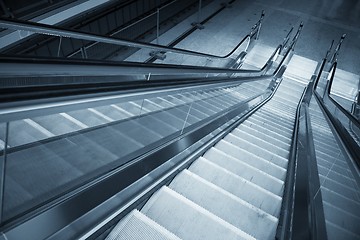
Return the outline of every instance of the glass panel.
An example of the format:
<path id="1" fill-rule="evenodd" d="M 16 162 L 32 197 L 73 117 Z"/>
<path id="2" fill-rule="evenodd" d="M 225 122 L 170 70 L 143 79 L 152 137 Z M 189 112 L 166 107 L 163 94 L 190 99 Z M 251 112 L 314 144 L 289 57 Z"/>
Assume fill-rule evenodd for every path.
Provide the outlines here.
<path id="1" fill-rule="evenodd" d="M 106 15 L 93 20 L 80 27 L 79 31 L 111 36 L 115 38 L 119 38 L 144 42 L 151 42 L 156 38 L 157 18 L 156 9 L 160 6 L 160 12 L 159 17 L 160 22 L 159 29 L 161 34 L 169 30 L 179 22 L 193 14 L 197 8 L 191 8 L 182 14 L 178 15 L 179 9 L 189 9 L 189 5 L 197 5 L 197 0 L 192 1 L 175 1 L 165 6 L 159 2 L 149 5 L 148 1 L 139 1 L 135 3 L 125 4 L 120 8 L 114 8 L 114 10 Z M 38 34 L 37 31 L 13 31 L 13 29 L 8 29 L 8 33 L 12 34 L 12 37 L 19 40 L 27 37 L 27 41 L 15 46 L 3 53 L 13 55 L 17 54 L 22 55 L 53 57 L 68 57 L 80 59 L 82 58 L 97 59 L 124 60 L 140 49 L 129 47 L 71 38 L 64 37 L 52 36 L 44 34 Z M 148 57 L 144 59 L 136 59 L 141 62 L 151 58 L 149 54 L 143 54 Z M 159 42 L 161 44 L 166 45 L 169 43 Z M 144 50 L 148 53 L 152 50 Z M 44 6 L 49 4 L 45 2 Z M 133 58 L 128 61 L 134 61 Z M 173 20 L 175 15 L 176 21 Z M 17 6 L 21 9 L 23 7 Z"/>
<path id="2" fill-rule="evenodd" d="M 194 91 L 184 91 L 169 95 L 160 95 L 147 98 L 81 109 L 49 115 L 32 117 L 11 122 L 9 132 L 9 146 L 6 169 L 6 185 L 5 218 L 8 219 L 24 212 L 74 189 L 120 166 L 176 137 L 180 134 L 187 131 L 186 128 L 198 124 L 203 120 L 211 120 L 217 115 L 243 101 L 264 91 L 267 87 L 270 81 L 257 81 L 223 87 Z M 4 126 L 1 126 L 0 132 L 4 132 Z"/>

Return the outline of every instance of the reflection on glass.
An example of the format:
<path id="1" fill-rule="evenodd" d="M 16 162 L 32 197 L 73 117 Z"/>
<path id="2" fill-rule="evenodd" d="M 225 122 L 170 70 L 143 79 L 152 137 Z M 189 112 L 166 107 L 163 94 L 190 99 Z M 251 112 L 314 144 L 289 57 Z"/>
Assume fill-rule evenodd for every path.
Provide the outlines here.
<path id="1" fill-rule="evenodd" d="M 210 119 L 250 97 L 263 92 L 269 83 L 267 80 L 248 83 L 197 91 L 182 92 L 170 95 L 164 95 L 101 106 L 91 107 L 68 112 L 17 120 L 10 123 L 9 134 L 9 149 L 7 157 L 5 195 L 5 220 L 13 217 L 72 190 L 89 181 L 124 164 L 186 131 L 185 129 L 206 119 Z M 0 124 L 0 134 L 4 133 L 4 126 Z"/>

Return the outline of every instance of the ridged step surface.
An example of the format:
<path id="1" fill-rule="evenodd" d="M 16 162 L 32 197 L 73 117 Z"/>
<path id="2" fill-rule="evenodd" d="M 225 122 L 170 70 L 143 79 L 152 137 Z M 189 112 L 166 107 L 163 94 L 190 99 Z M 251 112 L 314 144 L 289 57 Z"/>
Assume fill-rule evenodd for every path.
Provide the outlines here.
<path id="1" fill-rule="evenodd" d="M 161 226 L 138 211 L 134 210 L 120 221 L 115 227 L 112 231 L 107 237 L 106 240 L 133 240 L 140 239 L 163 240 L 163 239 L 170 240 L 181 240 L 179 238 Z"/>

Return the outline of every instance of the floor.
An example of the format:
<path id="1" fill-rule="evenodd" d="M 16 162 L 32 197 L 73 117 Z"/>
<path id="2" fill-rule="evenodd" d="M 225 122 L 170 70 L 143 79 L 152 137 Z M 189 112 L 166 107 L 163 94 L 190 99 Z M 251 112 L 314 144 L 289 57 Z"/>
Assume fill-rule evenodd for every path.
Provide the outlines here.
<path id="1" fill-rule="evenodd" d="M 338 57 L 338 68 L 342 70 L 336 87 L 344 87 L 335 91 L 352 98 L 356 92 L 359 85 L 360 65 L 360 0 L 275 0 L 271 1 L 265 0 L 236 0 L 233 4 L 206 23 L 204 29 L 196 31 L 174 47 L 222 55 L 228 52 L 248 33 L 252 26 L 259 18 L 262 10 L 266 11 L 260 35 L 259 42 L 272 48 L 280 44 L 290 28 L 294 26 L 296 30 L 301 21 L 305 25 L 295 48 L 295 54 L 319 62 L 321 62 L 333 39 L 337 43 L 345 32 L 346 37 Z M 160 62 L 176 64 L 194 64 L 215 66 L 209 63 L 209 59 L 189 58 L 179 55 L 167 53 L 167 58 Z M 161 36 L 159 43 L 165 45 L 174 39 L 176 35 L 190 27 L 190 23 L 196 20 L 197 16 L 193 15 L 188 19 Z M 202 10 L 202 20 L 213 11 L 221 7 L 222 1 L 216 0 Z M 148 57 L 149 50 L 142 50 L 130 57 L 127 61 L 145 61 Z M 342 77 L 344 72 L 347 77 Z"/>

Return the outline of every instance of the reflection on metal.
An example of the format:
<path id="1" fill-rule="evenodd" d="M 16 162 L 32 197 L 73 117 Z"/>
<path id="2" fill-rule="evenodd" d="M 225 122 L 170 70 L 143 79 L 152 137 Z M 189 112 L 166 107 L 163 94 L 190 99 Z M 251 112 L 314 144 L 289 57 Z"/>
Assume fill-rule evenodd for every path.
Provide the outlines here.
<path id="1" fill-rule="evenodd" d="M 339 42 L 336 47 L 332 56 L 329 60 L 329 63 L 332 64 L 337 61 L 337 57 L 339 53 L 342 43 L 344 40 L 346 36 L 346 34 L 343 34 L 340 39 Z"/>
<path id="2" fill-rule="evenodd" d="M 3 221 L 4 204 L 5 176 L 6 172 L 5 171 L 6 167 L 7 155 L 8 146 L 9 138 L 9 130 L 10 124 L 11 123 L 7 122 L 5 124 L 5 134 L 4 145 L 4 149 L 0 155 L 0 223 L 4 222 Z"/>
<path id="3" fill-rule="evenodd" d="M 186 117 L 184 120 L 184 123 L 180 133 L 180 136 L 182 134 L 185 128 L 189 115 L 192 108 L 193 102 L 192 102 L 189 107 Z"/>
<path id="4" fill-rule="evenodd" d="M 327 239 L 323 206 L 321 192 L 319 191 L 320 187 L 319 176 L 317 165 L 313 136 L 309 113 L 309 102 L 310 102 L 313 90 L 313 82 L 310 81 L 300 105 L 300 109 L 298 117 L 298 130 L 297 149 L 296 162 L 294 206 L 293 218 L 292 239 Z"/>
<path id="5" fill-rule="evenodd" d="M 160 23 L 160 10 L 158 7 L 156 13 L 157 13 L 156 24 L 156 44 L 159 45 L 159 33 L 160 25 L 159 27 Z"/>
<path id="6" fill-rule="evenodd" d="M 61 46 L 62 42 L 62 35 L 59 39 L 58 51 L 57 52 L 57 57 L 60 57 Z"/>
<path id="7" fill-rule="evenodd" d="M 138 116 L 141 116 L 144 103 L 145 99 L 145 97 L 142 101 L 140 108 L 140 110 Z"/>
<path id="8" fill-rule="evenodd" d="M 87 59 L 88 58 L 87 55 L 86 48 L 83 47 L 79 50 L 81 50 L 81 55 L 83 59 Z"/>
<path id="9" fill-rule="evenodd" d="M 194 26 L 199 29 L 201 30 L 205 28 L 204 25 L 201 24 L 201 12 L 202 4 L 202 0 L 199 0 L 198 8 L 197 21 L 192 23 L 192 26 Z"/>
<path id="10" fill-rule="evenodd" d="M 292 32 L 294 28 L 295 27 L 292 27 L 287 34 L 283 41 L 282 47 L 279 51 L 279 54 L 281 54 L 283 50 L 286 50 L 287 45 L 290 39 L 290 35 Z"/>

